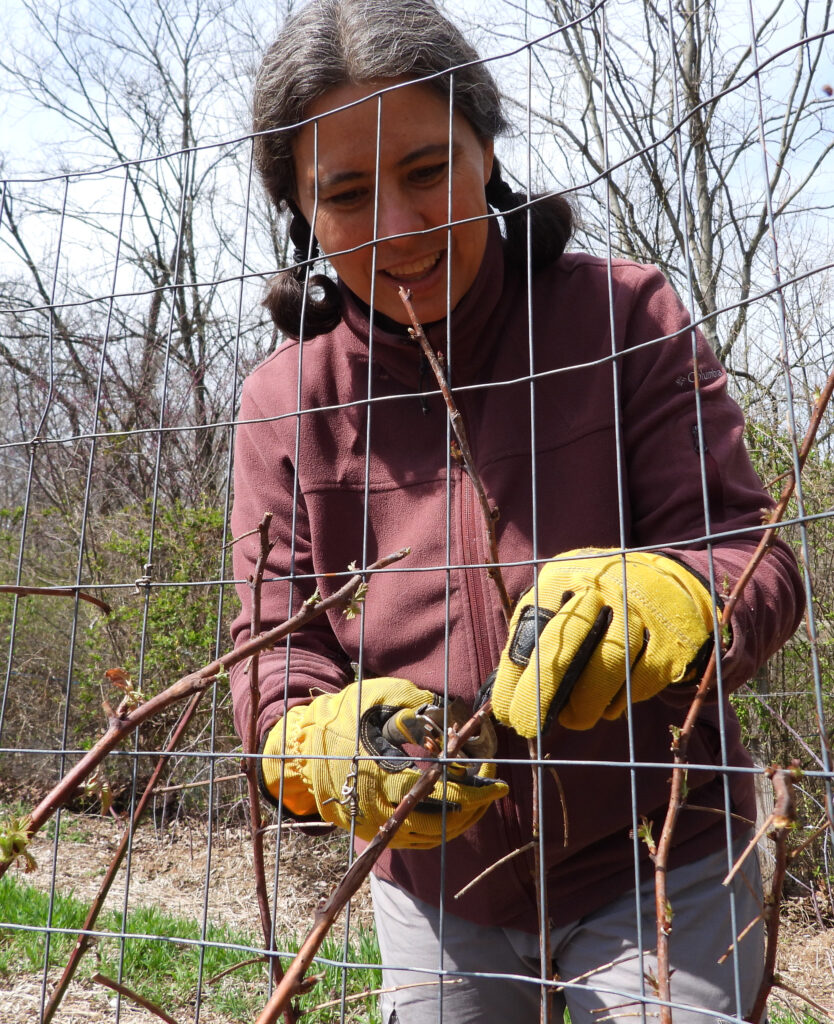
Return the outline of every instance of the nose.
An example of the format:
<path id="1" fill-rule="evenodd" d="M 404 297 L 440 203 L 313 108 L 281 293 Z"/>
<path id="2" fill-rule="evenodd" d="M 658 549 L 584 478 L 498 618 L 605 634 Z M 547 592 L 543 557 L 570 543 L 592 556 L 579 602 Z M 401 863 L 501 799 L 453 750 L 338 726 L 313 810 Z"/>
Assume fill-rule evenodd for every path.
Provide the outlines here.
<path id="1" fill-rule="evenodd" d="M 406 236 L 392 238 L 385 246 L 397 249 L 406 248 L 411 244 L 409 236 L 430 226 L 425 216 L 412 195 L 404 195 L 401 190 L 383 188 L 380 192 L 378 205 L 377 238 L 387 238 L 391 236 Z"/>

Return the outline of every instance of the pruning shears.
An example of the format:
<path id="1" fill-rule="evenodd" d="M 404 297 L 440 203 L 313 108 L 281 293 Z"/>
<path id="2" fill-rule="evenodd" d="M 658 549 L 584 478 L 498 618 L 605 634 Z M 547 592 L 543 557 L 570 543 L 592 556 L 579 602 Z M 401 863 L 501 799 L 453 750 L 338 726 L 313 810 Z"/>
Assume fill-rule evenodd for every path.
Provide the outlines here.
<path id="1" fill-rule="evenodd" d="M 390 743 L 400 748 L 407 744 L 423 747 L 435 756 L 441 755 L 445 747 L 444 725 L 450 730 L 457 730 L 471 718 L 471 712 L 462 698 L 455 698 L 450 702 L 440 705 L 428 703 L 418 708 L 401 708 L 387 719 L 382 727 L 382 736 Z M 497 738 L 490 718 L 484 715 L 479 733 L 465 742 L 458 752 L 458 756 L 463 755 L 466 761 L 456 761 L 449 764 L 448 771 L 451 776 L 460 777 L 477 774 L 478 762 L 492 760 L 497 750 Z"/>

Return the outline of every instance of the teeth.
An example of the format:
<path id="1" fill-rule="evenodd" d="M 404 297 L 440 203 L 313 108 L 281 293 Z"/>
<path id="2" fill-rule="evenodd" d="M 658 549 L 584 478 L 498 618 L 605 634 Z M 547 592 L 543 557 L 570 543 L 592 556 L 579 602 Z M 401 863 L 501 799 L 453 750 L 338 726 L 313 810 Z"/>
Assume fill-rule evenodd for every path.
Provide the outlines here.
<path id="1" fill-rule="evenodd" d="M 395 266 L 388 267 L 385 272 L 389 275 L 398 278 L 404 278 L 421 276 L 427 271 L 434 267 L 440 258 L 440 253 L 435 253 L 419 260 Z"/>

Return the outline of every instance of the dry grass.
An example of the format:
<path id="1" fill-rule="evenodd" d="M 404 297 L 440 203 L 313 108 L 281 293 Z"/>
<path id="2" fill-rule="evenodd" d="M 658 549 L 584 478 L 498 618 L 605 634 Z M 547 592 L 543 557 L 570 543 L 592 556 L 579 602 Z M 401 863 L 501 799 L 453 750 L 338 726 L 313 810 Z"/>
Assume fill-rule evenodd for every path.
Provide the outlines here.
<path id="1" fill-rule="evenodd" d="M 208 841 L 204 831 L 185 823 L 158 830 L 144 822 L 134 835 L 131 850 L 129 895 L 130 905 L 160 905 L 169 913 L 187 918 L 201 919 L 205 900 L 208 921 L 250 931 L 259 929 L 255 900 L 252 852 L 248 832 L 240 828 L 221 828 Z M 277 931 L 302 932 L 309 926 L 316 904 L 327 895 L 346 867 L 347 842 L 343 834 L 317 835 L 286 828 L 281 835 L 277 891 Z M 121 836 L 121 826 L 111 819 L 65 814 L 55 866 L 55 886 L 87 902 L 93 899 Z M 39 834 L 30 846 L 40 869 L 25 879 L 39 888 L 50 889 L 54 840 Z M 353 919 L 369 925 L 372 919 L 367 884 L 354 902 Z M 270 884 L 275 875 L 276 831 L 266 834 L 266 875 Z M 123 866 L 108 898 L 108 906 L 121 908 L 124 897 L 126 872 Z"/>

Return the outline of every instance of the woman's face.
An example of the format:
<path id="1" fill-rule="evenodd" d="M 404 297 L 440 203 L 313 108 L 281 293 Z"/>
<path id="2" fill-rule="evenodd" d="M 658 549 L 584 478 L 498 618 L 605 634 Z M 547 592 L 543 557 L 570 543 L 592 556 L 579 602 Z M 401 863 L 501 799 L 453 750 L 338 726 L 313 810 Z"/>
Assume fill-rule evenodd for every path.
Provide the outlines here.
<path id="1" fill-rule="evenodd" d="M 416 315 L 426 324 L 447 316 L 447 276 L 451 266 L 451 308 L 455 307 L 472 284 L 482 261 L 487 239 L 487 220 L 477 220 L 455 226 L 449 234 L 446 223 L 486 215 L 485 184 L 492 170 L 493 142 L 480 140 L 465 117 L 455 111 L 452 121 L 451 167 L 449 159 L 449 104 L 443 96 L 424 84 L 411 84 L 367 100 L 376 90 L 392 85 L 393 81 L 341 85 L 327 92 L 307 110 L 307 117 L 319 117 L 317 133 L 312 122 L 302 127 L 293 145 L 299 207 L 313 229 L 326 255 L 365 246 L 330 258 L 339 278 L 358 296 L 381 313 L 403 324 L 409 320 L 398 294 L 400 285 L 410 289 Z M 364 98 L 359 104 L 325 117 L 326 112 Z M 366 245 L 375 238 L 383 239 L 374 245 Z M 451 219 L 449 211 L 451 173 Z"/>

